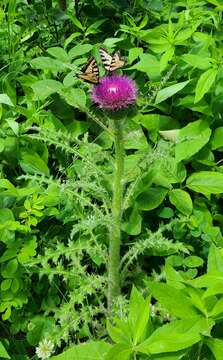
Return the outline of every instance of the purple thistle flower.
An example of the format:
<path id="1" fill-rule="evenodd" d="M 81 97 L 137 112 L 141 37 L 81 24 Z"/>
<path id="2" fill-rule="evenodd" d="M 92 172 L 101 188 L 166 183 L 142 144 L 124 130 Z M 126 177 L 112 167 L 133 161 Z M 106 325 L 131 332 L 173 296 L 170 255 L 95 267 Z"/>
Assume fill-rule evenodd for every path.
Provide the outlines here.
<path id="1" fill-rule="evenodd" d="M 127 107 L 135 102 L 137 94 L 137 90 L 134 81 L 125 76 L 115 75 L 110 76 L 106 76 L 101 79 L 98 85 L 94 85 L 92 92 L 92 101 L 96 103 L 100 108 L 107 109 L 115 111 Z"/>

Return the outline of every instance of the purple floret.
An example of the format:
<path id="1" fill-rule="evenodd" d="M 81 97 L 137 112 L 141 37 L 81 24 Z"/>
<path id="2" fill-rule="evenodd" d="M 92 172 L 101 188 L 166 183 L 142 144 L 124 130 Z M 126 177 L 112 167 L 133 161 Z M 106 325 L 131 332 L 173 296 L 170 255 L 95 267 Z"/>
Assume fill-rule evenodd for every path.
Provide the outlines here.
<path id="1" fill-rule="evenodd" d="M 127 107 L 135 102 L 137 94 L 137 90 L 134 81 L 125 76 L 113 75 L 111 76 L 106 76 L 101 79 L 99 84 L 94 86 L 92 90 L 92 101 L 96 103 L 100 108 L 107 109 L 115 111 Z"/>

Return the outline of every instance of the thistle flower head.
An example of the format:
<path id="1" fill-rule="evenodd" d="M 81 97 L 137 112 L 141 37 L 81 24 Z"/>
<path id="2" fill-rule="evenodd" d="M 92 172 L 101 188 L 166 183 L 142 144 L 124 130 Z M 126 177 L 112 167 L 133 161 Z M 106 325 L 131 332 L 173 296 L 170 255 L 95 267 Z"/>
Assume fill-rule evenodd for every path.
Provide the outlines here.
<path id="1" fill-rule="evenodd" d="M 36 349 L 36 355 L 42 360 L 48 359 L 51 355 L 53 351 L 54 346 L 51 340 L 43 339 L 45 340 L 41 341 Z"/>
<path id="2" fill-rule="evenodd" d="M 110 76 L 106 76 L 101 79 L 99 84 L 94 86 L 92 90 L 92 101 L 96 103 L 101 108 L 105 109 L 114 110 L 113 111 L 128 107 L 129 105 L 134 103 L 136 99 L 137 93 L 136 87 L 134 81 L 125 76 L 115 75 Z"/>

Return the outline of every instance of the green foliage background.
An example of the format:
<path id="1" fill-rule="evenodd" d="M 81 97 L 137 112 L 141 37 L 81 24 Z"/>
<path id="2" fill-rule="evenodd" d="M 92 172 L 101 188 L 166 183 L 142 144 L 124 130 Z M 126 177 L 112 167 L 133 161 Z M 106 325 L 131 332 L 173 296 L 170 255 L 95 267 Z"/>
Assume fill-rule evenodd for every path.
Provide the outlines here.
<path id="1" fill-rule="evenodd" d="M 223 310 L 221 285 L 223 268 L 222 205 L 223 181 L 222 153 L 223 149 L 223 75 L 222 18 L 223 4 L 221 0 L 181 1 L 112 0 L 50 1 L 3 0 L 0 6 L 0 70 L 0 281 L 1 343 L 0 354 L 3 358 L 22 359 L 35 359 L 35 348 L 42 339 L 51 339 L 58 353 L 72 344 L 102 338 L 106 343 L 89 342 L 86 349 L 75 347 L 71 356 L 81 359 L 93 348 L 99 359 L 169 359 L 220 359 L 223 347 L 221 330 Z M 122 295 L 117 300 L 116 313 L 106 331 L 106 306 L 108 233 L 111 227 L 111 204 L 114 160 L 113 141 L 109 131 L 109 115 L 92 105 L 89 94 L 90 85 L 82 82 L 76 76 L 90 54 L 96 57 L 103 75 L 98 49 L 102 46 L 110 53 L 118 49 L 127 61 L 122 73 L 136 80 L 138 91 L 137 105 L 129 110 L 124 130 L 125 162 L 125 198 L 123 208 L 121 263 Z M 163 350 L 149 344 L 162 336 L 163 326 L 169 326 L 166 331 L 181 339 L 190 338 L 182 347 L 168 347 Z M 153 318 L 142 320 L 147 330 L 134 322 L 148 311 L 148 294 L 152 295 Z M 138 334 L 129 333 L 129 339 L 123 342 L 122 332 L 128 334 L 126 322 L 133 328 L 139 327 Z M 187 319 L 192 315 L 196 316 L 197 326 L 191 331 Z M 167 292 L 178 295 L 179 312 Z M 116 345 L 111 350 L 107 342 L 108 334 Z M 138 288 L 133 289 L 129 305 L 129 296 L 133 285 Z M 139 308 L 136 318 L 131 314 Z M 208 254 L 209 258 L 207 274 L 206 269 Z"/>

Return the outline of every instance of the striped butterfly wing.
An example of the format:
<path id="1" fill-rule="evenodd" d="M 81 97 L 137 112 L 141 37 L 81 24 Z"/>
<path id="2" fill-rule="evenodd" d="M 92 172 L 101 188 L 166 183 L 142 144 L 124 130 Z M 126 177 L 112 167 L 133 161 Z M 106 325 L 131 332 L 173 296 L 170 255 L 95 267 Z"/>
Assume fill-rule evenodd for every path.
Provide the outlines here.
<path id="1" fill-rule="evenodd" d="M 92 56 L 88 61 L 86 65 L 82 68 L 81 72 L 78 74 L 78 78 L 79 78 L 89 83 L 96 84 L 100 83 L 99 82 L 99 69 L 95 59 Z"/>
<path id="2" fill-rule="evenodd" d="M 117 52 L 112 56 L 112 60 L 110 66 L 110 71 L 114 71 L 124 66 L 125 62 L 120 56 L 120 52 L 119 51 Z"/>
<path id="3" fill-rule="evenodd" d="M 110 68 L 112 60 L 112 56 L 107 53 L 103 48 L 100 48 L 99 51 L 101 58 L 102 62 L 104 66 L 107 71 L 110 71 Z"/>
<path id="4" fill-rule="evenodd" d="M 112 72 L 122 67 L 123 67 L 125 62 L 121 59 L 119 50 L 118 52 L 117 52 L 113 55 L 112 56 L 107 53 L 104 49 L 100 48 L 99 50 L 102 61 L 104 66 L 107 71 Z"/>

